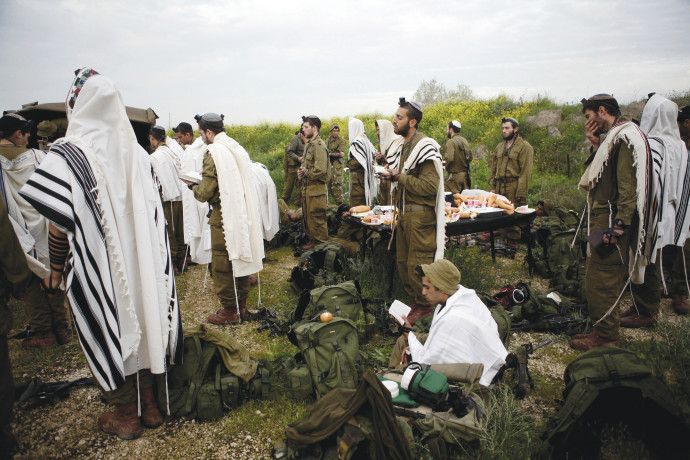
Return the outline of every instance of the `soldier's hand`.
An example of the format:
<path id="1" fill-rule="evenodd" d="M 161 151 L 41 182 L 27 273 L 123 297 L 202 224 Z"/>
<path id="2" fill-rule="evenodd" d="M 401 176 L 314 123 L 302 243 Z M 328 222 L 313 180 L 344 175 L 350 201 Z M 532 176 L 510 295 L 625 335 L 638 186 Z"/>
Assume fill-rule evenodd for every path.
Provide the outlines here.
<path id="1" fill-rule="evenodd" d="M 303 162 L 303 158 L 304 157 L 300 156 L 299 155 L 298 160 L 301 164 Z"/>
<path id="2" fill-rule="evenodd" d="M 615 226 L 608 231 L 610 232 L 604 232 L 602 237 L 602 241 L 606 244 L 617 244 L 618 240 L 623 236 L 624 232 L 622 228 Z"/>
<path id="3" fill-rule="evenodd" d="M 593 120 L 587 120 L 585 124 L 585 132 L 586 136 L 590 141 L 592 143 L 592 147 L 593 151 L 597 150 L 600 144 L 600 139 L 597 133 L 599 127 L 598 123 Z"/>

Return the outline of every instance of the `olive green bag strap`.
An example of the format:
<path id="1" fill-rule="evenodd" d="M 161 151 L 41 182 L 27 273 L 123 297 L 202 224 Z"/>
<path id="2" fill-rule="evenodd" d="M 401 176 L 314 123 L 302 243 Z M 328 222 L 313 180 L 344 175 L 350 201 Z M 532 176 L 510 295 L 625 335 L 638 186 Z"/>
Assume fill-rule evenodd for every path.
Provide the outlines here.
<path id="1" fill-rule="evenodd" d="M 202 348 L 200 340 L 197 335 L 192 336 L 198 362 L 196 370 L 190 382 L 185 408 L 185 413 L 190 413 L 195 402 L 194 394 L 196 393 L 197 389 L 201 384 L 203 379 L 203 375 L 201 375 L 200 367 L 202 366 Z"/>

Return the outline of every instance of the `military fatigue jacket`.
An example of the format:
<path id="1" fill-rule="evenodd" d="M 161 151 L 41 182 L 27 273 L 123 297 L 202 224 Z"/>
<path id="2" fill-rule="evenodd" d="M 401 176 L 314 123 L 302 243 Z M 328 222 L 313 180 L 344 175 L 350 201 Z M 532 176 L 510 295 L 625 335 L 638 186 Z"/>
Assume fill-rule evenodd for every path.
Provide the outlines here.
<path id="1" fill-rule="evenodd" d="M 212 212 L 209 221 L 209 225 L 215 225 L 222 226 L 221 205 L 216 166 L 214 161 L 210 152 L 206 151 L 203 158 L 202 181 L 192 189 L 197 200 L 201 202 L 208 202 L 212 208 Z"/>
<path id="2" fill-rule="evenodd" d="M 636 209 L 637 197 L 636 177 L 633 162 L 632 150 L 626 142 L 618 142 L 613 145 L 608 161 L 603 170 L 599 180 L 589 194 L 589 203 L 593 220 L 597 221 L 596 217 L 605 214 L 607 223 L 611 208 L 613 211 L 613 220 L 620 219 L 624 225 L 630 225 Z M 585 162 L 585 166 L 589 165 L 597 152 L 593 151 L 589 158 Z M 606 134 L 600 137 L 605 138 Z"/>
<path id="3" fill-rule="evenodd" d="M 423 205 L 435 208 L 439 182 L 438 174 L 432 160 L 427 160 L 405 174 L 401 174 L 398 180 L 398 186 L 395 192 L 394 201 L 400 209 L 404 211 L 402 207 L 402 198 L 404 193 L 405 199 L 405 205 L 408 206 L 412 204 Z M 401 168 L 419 141 L 428 136 L 418 131 L 408 143 L 403 145 L 403 149 L 400 162 Z"/>
<path id="4" fill-rule="evenodd" d="M 330 135 L 327 140 L 327 147 L 329 155 L 329 158 L 332 162 L 337 160 L 342 162 L 342 158 L 334 158 L 330 157 L 330 153 L 341 151 L 347 154 L 348 150 L 348 144 L 346 140 L 340 136 L 336 137 L 335 139 Z"/>
<path id="5" fill-rule="evenodd" d="M 528 142 L 518 135 L 511 147 L 507 147 L 506 140 L 498 144 L 491 158 L 490 165 L 490 177 L 489 181 L 490 189 L 495 190 L 497 182 L 518 182 L 516 198 L 526 198 L 528 193 L 528 185 L 531 175 L 533 163 L 533 148 Z"/>
<path id="6" fill-rule="evenodd" d="M 295 135 L 289 144 L 286 150 L 286 161 L 288 166 L 299 166 L 300 164 L 299 157 L 303 157 L 304 155 L 305 144 L 302 141 L 299 135 Z"/>
<path id="7" fill-rule="evenodd" d="M 306 143 L 304 155 L 304 165 L 306 169 L 304 176 L 307 180 L 307 191 L 308 195 L 313 195 L 309 192 L 321 192 L 325 193 L 325 186 L 329 179 L 331 174 L 326 145 L 318 134 Z"/>
<path id="8" fill-rule="evenodd" d="M 472 160 L 472 151 L 467 140 L 458 133 L 456 133 L 446 142 L 446 151 L 444 159 L 446 162 L 446 170 L 450 173 L 459 173 L 468 171 L 470 161 Z"/>

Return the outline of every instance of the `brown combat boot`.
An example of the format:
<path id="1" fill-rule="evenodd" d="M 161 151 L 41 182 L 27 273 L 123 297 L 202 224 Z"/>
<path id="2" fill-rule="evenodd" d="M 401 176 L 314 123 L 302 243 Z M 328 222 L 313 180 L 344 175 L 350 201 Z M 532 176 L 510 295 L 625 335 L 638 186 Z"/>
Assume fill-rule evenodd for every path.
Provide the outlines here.
<path id="1" fill-rule="evenodd" d="M 620 343 L 620 339 L 618 338 L 614 340 L 607 340 L 600 337 L 600 336 L 593 332 L 584 338 L 578 339 L 574 339 L 569 342 L 570 347 L 578 350 L 587 351 L 593 348 L 601 346 L 618 346 Z"/>
<path id="2" fill-rule="evenodd" d="M 104 413 L 99 418 L 98 425 L 104 432 L 116 435 L 122 439 L 127 440 L 138 438 L 143 431 L 138 414 L 136 402 L 125 404 L 119 404 L 114 411 Z"/>
<path id="3" fill-rule="evenodd" d="M 160 426 L 163 422 L 163 417 L 158 409 L 154 396 L 152 387 L 151 387 L 141 389 L 141 398 L 142 410 L 141 421 L 144 426 L 148 428 L 154 428 Z"/>
<path id="4" fill-rule="evenodd" d="M 675 312 L 679 314 L 684 315 L 690 312 L 690 305 L 687 300 L 687 296 L 683 294 L 672 294 L 672 306 Z"/>
<path id="5" fill-rule="evenodd" d="M 305 244 L 302 247 L 301 245 L 301 249 L 306 251 L 314 248 L 316 244 L 315 243 L 312 239 Z"/>
<path id="6" fill-rule="evenodd" d="M 22 347 L 26 349 L 41 348 L 46 348 L 53 347 L 57 346 L 57 341 L 55 335 L 51 332 L 47 332 L 38 334 L 30 338 L 26 339 L 22 342 Z"/>
<path id="7" fill-rule="evenodd" d="M 218 310 L 215 314 L 213 314 L 208 317 L 208 321 L 214 324 L 218 325 L 231 324 L 235 324 L 239 322 L 240 318 L 235 309 L 223 308 Z"/>
<path id="8" fill-rule="evenodd" d="M 251 318 L 251 314 L 248 309 L 246 304 L 246 300 L 244 301 L 240 301 L 239 304 L 240 316 L 243 321 L 249 321 Z"/>
<path id="9" fill-rule="evenodd" d="M 646 315 L 640 314 L 632 307 L 621 314 L 620 319 L 620 326 L 628 328 L 634 328 L 651 327 L 657 324 L 657 319 Z"/>
<path id="10" fill-rule="evenodd" d="M 54 334 L 56 338 L 58 344 L 61 345 L 67 344 L 70 340 L 70 332 L 67 326 L 63 325 L 64 326 L 60 326 L 54 330 Z"/>

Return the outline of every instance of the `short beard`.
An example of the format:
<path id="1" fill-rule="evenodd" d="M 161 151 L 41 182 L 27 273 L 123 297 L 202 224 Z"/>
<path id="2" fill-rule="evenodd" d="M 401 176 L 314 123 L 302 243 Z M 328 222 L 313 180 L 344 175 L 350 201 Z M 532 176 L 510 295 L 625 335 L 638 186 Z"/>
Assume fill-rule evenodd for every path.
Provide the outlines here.
<path id="1" fill-rule="evenodd" d="M 394 133 L 403 137 L 406 137 L 408 134 L 410 130 L 410 128 L 409 124 L 404 127 L 400 126 L 396 129 L 394 129 Z"/>
<path id="2" fill-rule="evenodd" d="M 516 135 L 517 134 L 514 130 L 511 135 L 507 137 L 504 135 L 503 137 L 504 141 L 508 141 L 513 139 Z"/>

